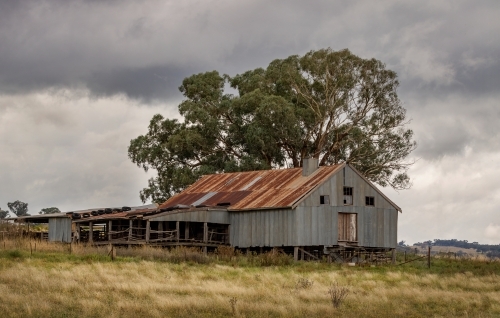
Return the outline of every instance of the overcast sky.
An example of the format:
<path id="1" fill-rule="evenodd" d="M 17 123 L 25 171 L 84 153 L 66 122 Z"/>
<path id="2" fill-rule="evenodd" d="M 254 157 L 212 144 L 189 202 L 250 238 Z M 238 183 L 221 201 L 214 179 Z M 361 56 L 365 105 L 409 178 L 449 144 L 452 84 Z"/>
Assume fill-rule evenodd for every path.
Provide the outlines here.
<path id="1" fill-rule="evenodd" d="M 127 159 L 127 148 L 130 140 L 147 131 L 148 122 L 154 114 L 160 113 L 167 117 L 178 117 L 177 106 L 182 99 L 178 89 L 183 78 L 195 73 L 215 70 L 232 75 L 258 67 L 265 67 L 274 59 L 328 47 L 337 50 L 347 48 L 363 58 L 377 58 L 398 73 L 401 85 L 399 92 L 419 144 L 412 156 L 417 162 L 410 171 L 414 188 L 397 193 L 389 189 L 381 189 L 404 210 L 399 216 L 399 239 L 409 243 L 438 238 L 453 238 L 500 244 L 500 1 L 243 1 L 90 1 L 44 0 L 30 1 L 0 0 L 0 208 L 7 209 L 7 202 L 19 200 L 29 203 L 29 213 L 36 214 L 43 208 L 55 206 L 64 211 L 107 206 L 140 205 L 139 192 L 153 174 L 146 174 Z"/>

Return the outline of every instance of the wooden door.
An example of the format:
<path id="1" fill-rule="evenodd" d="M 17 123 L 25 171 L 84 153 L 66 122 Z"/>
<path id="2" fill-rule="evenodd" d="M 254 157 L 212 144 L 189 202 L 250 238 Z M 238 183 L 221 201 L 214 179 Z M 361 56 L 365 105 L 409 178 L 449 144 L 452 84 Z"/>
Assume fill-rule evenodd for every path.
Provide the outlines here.
<path id="1" fill-rule="evenodd" d="M 355 242 L 357 241 L 357 213 L 338 213 L 338 241 L 342 241 Z"/>

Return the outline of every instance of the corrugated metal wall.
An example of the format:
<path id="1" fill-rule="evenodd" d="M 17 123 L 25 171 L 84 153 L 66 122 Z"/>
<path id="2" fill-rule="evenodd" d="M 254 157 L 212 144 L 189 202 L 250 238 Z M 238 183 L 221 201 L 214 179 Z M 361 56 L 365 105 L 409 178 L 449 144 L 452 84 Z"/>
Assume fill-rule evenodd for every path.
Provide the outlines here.
<path id="1" fill-rule="evenodd" d="M 357 213 L 358 234 L 358 246 L 389 248 L 395 248 L 397 243 L 397 222 L 398 212 L 394 209 L 385 209 L 369 207 L 358 207 L 350 206 L 332 207 L 324 205 L 316 207 L 304 207 L 293 210 L 288 209 L 278 210 L 269 210 L 242 212 L 230 212 L 231 229 L 230 234 L 230 244 L 241 248 L 261 246 L 303 246 L 338 245 L 338 213 Z"/>
<path id="2" fill-rule="evenodd" d="M 230 242 L 233 246 L 244 247 L 267 246 L 298 246 L 321 245 L 331 245 L 336 243 L 337 229 L 337 219 L 336 215 L 329 206 L 296 209 L 266 210 L 242 212 L 230 212 L 231 229 L 230 234 Z"/>
<path id="3" fill-rule="evenodd" d="M 49 227 L 48 240 L 56 242 L 67 242 L 67 243 L 71 242 L 71 236 L 72 232 L 71 229 L 71 225 L 72 221 L 68 218 L 49 218 Z"/>
<path id="4" fill-rule="evenodd" d="M 295 211 L 290 209 L 280 209 L 276 210 L 266 210 L 242 212 L 229 212 L 231 226 L 230 231 L 230 245 L 241 247 L 262 246 L 292 246 L 294 243 L 295 223 Z"/>
<path id="5" fill-rule="evenodd" d="M 357 175 L 351 168 L 345 167 L 345 179 L 343 170 L 339 172 L 304 199 L 295 210 L 285 209 L 239 212 L 230 212 L 229 219 L 231 225 L 230 242 L 233 246 L 243 247 L 268 246 L 303 246 L 338 245 L 338 213 L 356 213 L 358 228 L 357 237 L 359 246 L 388 248 L 395 248 L 397 244 L 397 225 L 398 211 L 368 183 Z M 353 206 L 343 206 L 343 191 L 344 181 L 346 186 L 353 187 Z M 320 205 L 320 195 L 330 195 L 330 205 Z M 365 196 L 373 196 L 375 200 L 375 206 L 365 206 Z"/>
<path id="6" fill-rule="evenodd" d="M 229 224 L 229 217 L 227 211 L 211 211 L 204 210 L 200 211 L 181 211 L 178 213 L 174 213 L 168 214 L 161 216 L 148 218 L 153 222 L 160 221 L 169 221 L 198 222 L 202 222 L 224 224 Z"/>

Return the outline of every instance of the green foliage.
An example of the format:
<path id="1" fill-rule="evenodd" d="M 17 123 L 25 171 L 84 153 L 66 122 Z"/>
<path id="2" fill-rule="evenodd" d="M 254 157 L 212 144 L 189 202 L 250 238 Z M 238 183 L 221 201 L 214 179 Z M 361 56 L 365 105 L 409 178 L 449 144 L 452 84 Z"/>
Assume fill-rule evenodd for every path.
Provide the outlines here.
<path id="1" fill-rule="evenodd" d="M 10 202 L 7 204 L 10 211 L 18 217 L 24 216 L 28 216 L 31 214 L 28 214 L 28 203 L 25 203 L 18 200 L 17 200 L 13 202 Z"/>
<path id="2" fill-rule="evenodd" d="M 324 49 L 297 56 L 275 60 L 265 69 L 259 68 L 231 77 L 214 71 L 194 75 L 185 79 L 179 89 L 186 99 L 179 105 L 179 112 L 184 118 L 184 122 L 168 119 L 156 114 L 150 122 L 148 133 L 132 140 L 128 150 L 129 158 L 143 170 L 155 169 L 158 173 L 140 193 L 141 199 L 161 202 L 188 186 L 204 174 L 267 169 L 275 167 L 300 167 L 303 159 L 307 157 L 318 158 L 321 166 L 349 162 L 369 179 L 383 186 L 390 186 L 396 189 L 405 189 L 411 186 L 406 170 L 412 163 L 404 160 L 417 145 L 412 139 L 413 133 L 406 125 L 405 111 L 397 95 L 398 82 L 396 73 L 386 69 L 383 63 L 374 59 L 363 59 L 346 50 L 338 51 Z M 238 91 L 237 95 L 228 94 L 223 91 L 226 84 Z"/>
<path id="3" fill-rule="evenodd" d="M 8 217 L 9 217 L 9 212 L 1 209 L 0 207 L 0 219 L 4 219 Z"/>
<path id="4" fill-rule="evenodd" d="M 60 213 L 61 211 L 56 207 L 52 207 L 48 208 L 44 208 L 40 210 L 39 214 L 47 214 Z"/>

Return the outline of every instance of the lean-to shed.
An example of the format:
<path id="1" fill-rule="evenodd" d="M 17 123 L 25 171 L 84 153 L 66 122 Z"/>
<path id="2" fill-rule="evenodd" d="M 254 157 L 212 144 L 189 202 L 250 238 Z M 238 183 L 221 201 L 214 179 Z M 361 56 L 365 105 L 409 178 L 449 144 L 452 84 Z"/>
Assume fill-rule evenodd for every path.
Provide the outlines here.
<path id="1" fill-rule="evenodd" d="M 70 217 L 65 213 L 54 213 L 52 214 L 46 214 L 40 215 L 26 216 L 14 218 L 15 222 L 22 222 L 32 224 L 48 224 L 48 241 L 53 242 L 64 242 L 69 243 L 72 239 L 72 221 Z"/>

